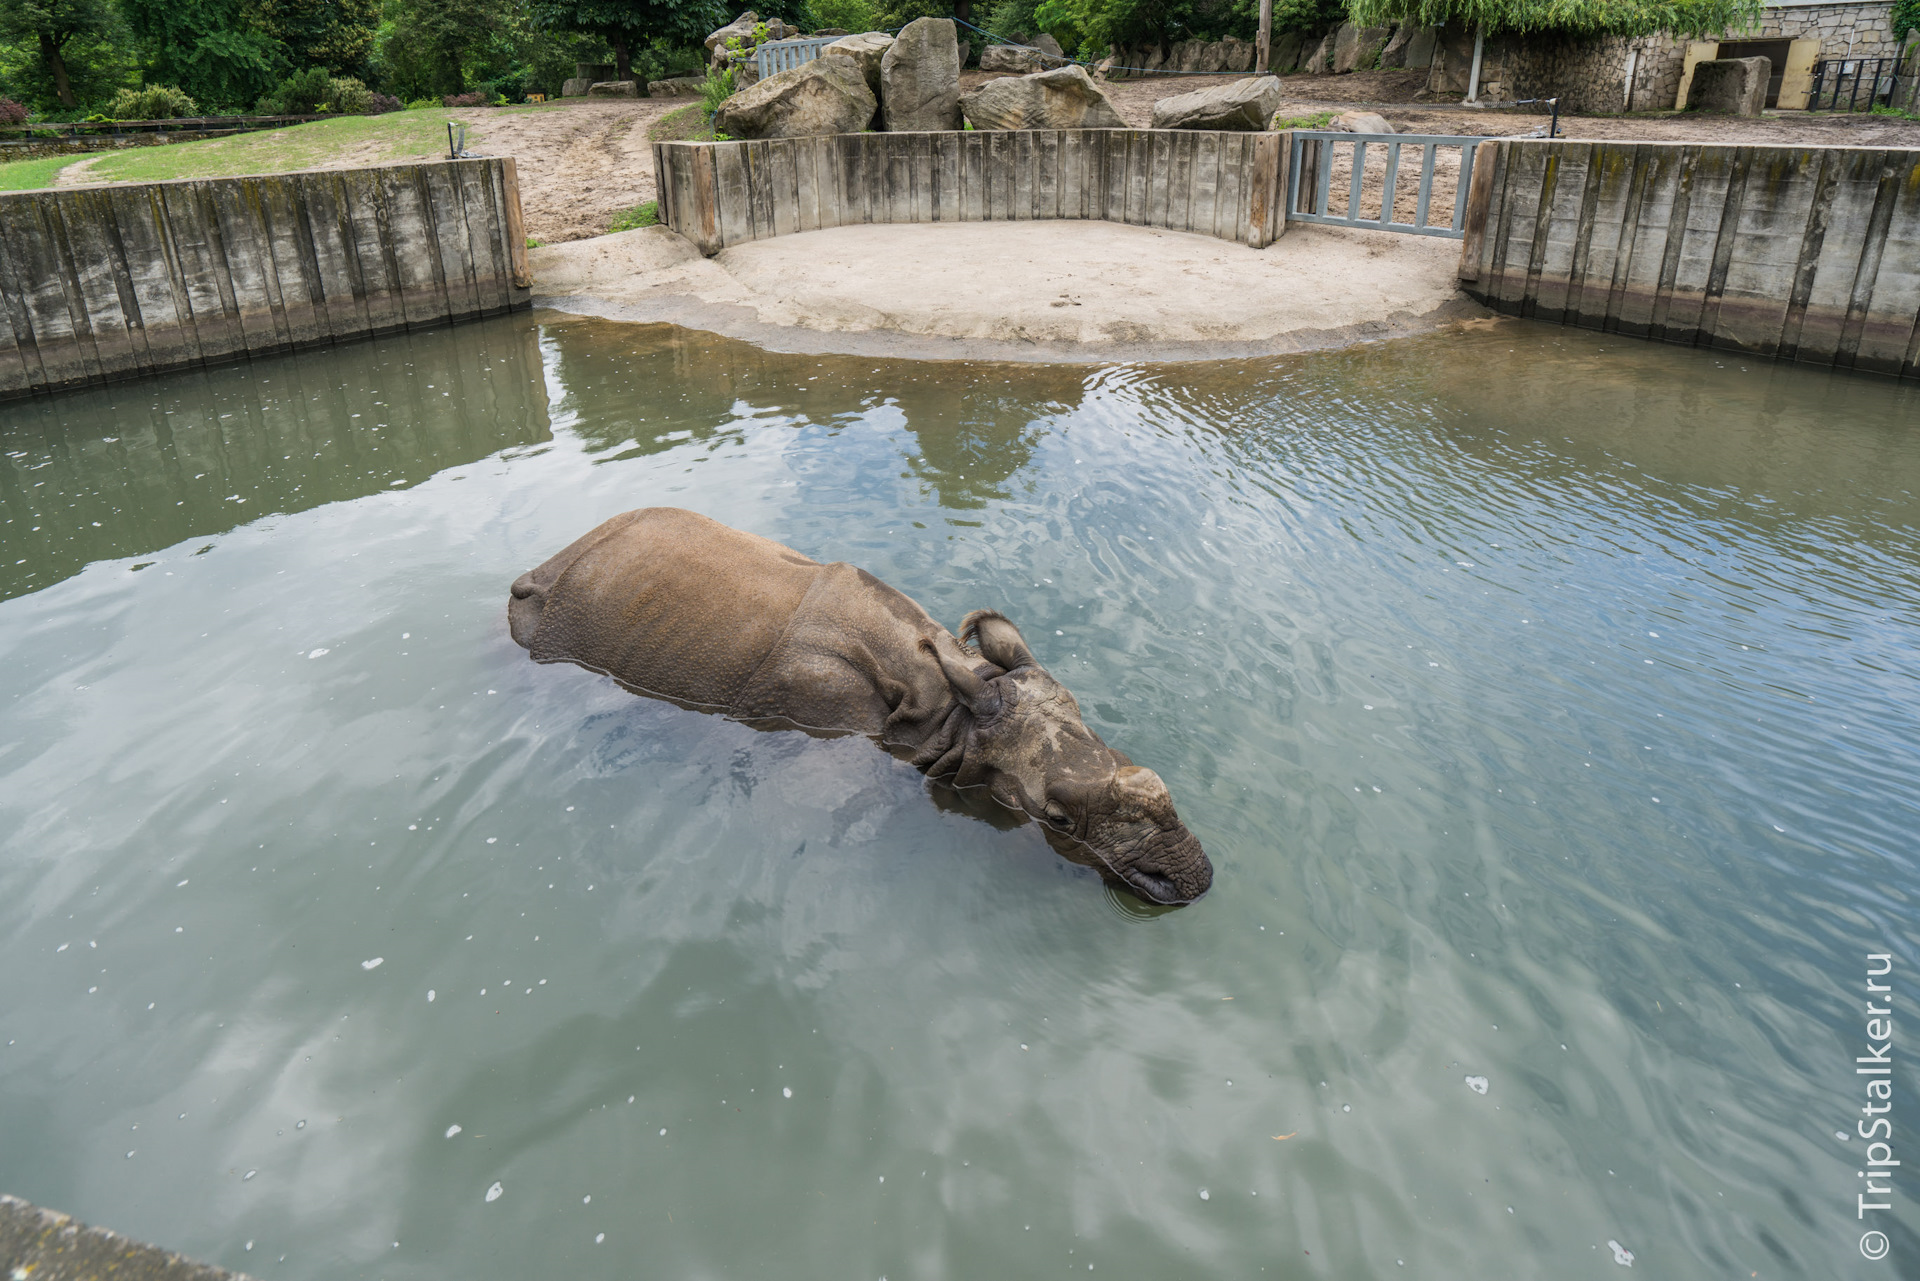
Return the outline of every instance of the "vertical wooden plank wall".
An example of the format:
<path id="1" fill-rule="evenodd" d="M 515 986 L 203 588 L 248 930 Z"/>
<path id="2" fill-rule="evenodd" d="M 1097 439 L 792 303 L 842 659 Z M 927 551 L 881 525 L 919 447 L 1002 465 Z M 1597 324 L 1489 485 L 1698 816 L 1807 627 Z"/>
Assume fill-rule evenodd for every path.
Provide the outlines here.
<path id="1" fill-rule="evenodd" d="M 359 170 L 160 183 L 129 187 L 0 193 L 0 399 L 489 315 L 530 305 L 524 237 L 512 160 L 471 160 Z"/>
<path id="2" fill-rule="evenodd" d="M 1468 292 L 1497 310 L 1611 332 L 1920 379 L 1920 150 L 1505 140 L 1476 172 L 1460 277 Z"/>
<path id="3" fill-rule="evenodd" d="M 1283 235 L 1287 150 L 1285 135 L 1141 130 L 1024 130 L 854 134 L 730 143 L 656 143 L 654 149 L 661 220 L 710 256 L 729 245 L 802 231 L 850 224 L 1055 219 L 1100 219 L 1204 234 L 1261 248 Z"/>

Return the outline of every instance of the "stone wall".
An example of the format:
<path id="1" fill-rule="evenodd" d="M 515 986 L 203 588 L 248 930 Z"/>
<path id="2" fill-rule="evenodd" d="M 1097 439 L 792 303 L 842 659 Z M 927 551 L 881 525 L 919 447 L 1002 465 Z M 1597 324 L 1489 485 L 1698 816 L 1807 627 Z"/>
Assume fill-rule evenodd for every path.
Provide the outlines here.
<path id="1" fill-rule="evenodd" d="M 1482 144 L 1474 175 L 1460 275 L 1467 292 L 1498 311 L 1617 333 L 1920 379 L 1920 150 L 1511 140 Z"/>
<path id="2" fill-rule="evenodd" d="M 1626 81 L 1630 59 L 1634 70 L 1630 110 L 1671 110 L 1676 106 L 1689 40 L 1665 36 L 1577 38 L 1536 35 L 1487 39 L 1483 46 L 1480 99 L 1495 102 L 1559 96 L 1563 112 L 1616 113 L 1630 109 Z M 1899 53 L 1891 34 L 1891 4 L 1885 1 L 1766 8 L 1758 30 L 1723 32 L 1723 40 L 1819 38 L 1822 58 L 1890 57 Z M 1468 88 L 1473 46 L 1471 31 L 1456 26 L 1443 31 L 1429 80 L 1429 89 L 1438 94 L 1464 94 Z"/>
<path id="3" fill-rule="evenodd" d="M 366 169 L 0 194 L 0 398 L 108 381 L 491 315 L 529 305 L 531 291 L 513 159 L 434 162 Z"/>
<path id="4" fill-rule="evenodd" d="M 856 224 L 1068 219 L 1096 219 L 1195 232 L 1262 248 L 1283 233 L 1289 133 L 1078 129 L 845 134 L 729 143 L 655 143 L 661 220 L 711 256 L 728 245 L 828 227 Z"/>

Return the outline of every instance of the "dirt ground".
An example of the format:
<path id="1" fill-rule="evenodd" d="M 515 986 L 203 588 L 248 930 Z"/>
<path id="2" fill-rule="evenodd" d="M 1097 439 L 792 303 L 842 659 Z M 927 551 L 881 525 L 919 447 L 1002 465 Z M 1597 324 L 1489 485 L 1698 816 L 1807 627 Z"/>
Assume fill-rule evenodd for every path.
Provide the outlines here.
<path id="1" fill-rule="evenodd" d="M 583 99 L 529 109 L 466 109 L 448 114 L 471 125 L 469 150 L 492 156 L 515 157 L 524 218 L 529 236 L 549 244 L 603 234 L 615 216 L 656 197 L 649 127 L 665 113 L 688 104 L 688 98 L 628 101 Z"/>
<path id="2" fill-rule="evenodd" d="M 656 196 L 647 127 L 688 99 L 632 101 L 578 100 L 527 109 L 473 109 L 449 113 L 475 127 L 469 148 L 491 155 L 515 155 L 528 234 L 545 243 L 561 243 L 603 233 L 615 216 Z M 1751 119 L 1656 113 L 1619 117 L 1562 117 L 1561 132 L 1569 138 L 1805 145 L 1920 146 L 1920 122 L 1870 115 L 1814 115 L 1785 111 Z M 1420 71 L 1386 70 L 1339 76 L 1284 76 L 1285 112 L 1295 116 L 1363 106 L 1381 113 L 1402 132 L 1500 137 L 1528 133 L 1547 124 L 1548 117 L 1532 108 L 1496 109 L 1411 101 L 1426 79 Z M 1155 100 L 1240 79 L 1239 76 L 1142 77 L 1108 83 L 1107 92 L 1124 118 L 1137 127 L 1147 127 Z M 1429 223 L 1444 223 L 1451 216 L 1458 152 L 1439 153 Z M 1383 158 L 1370 157 L 1363 183 L 1362 209 L 1379 210 Z M 1397 186 L 1396 220 L 1411 221 L 1414 214 L 1413 184 L 1403 179 Z M 1342 147 L 1331 179 L 1333 192 L 1349 191 L 1350 163 Z M 975 71 L 962 74 L 963 91 L 995 77 Z M 364 162 L 344 155 L 327 167 L 345 167 Z"/>

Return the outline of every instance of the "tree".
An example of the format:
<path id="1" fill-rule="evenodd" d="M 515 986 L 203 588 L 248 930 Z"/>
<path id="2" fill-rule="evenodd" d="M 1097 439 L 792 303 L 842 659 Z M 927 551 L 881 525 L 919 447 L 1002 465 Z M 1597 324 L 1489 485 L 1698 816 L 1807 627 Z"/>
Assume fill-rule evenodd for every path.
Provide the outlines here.
<path id="1" fill-rule="evenodd" d="M 661 39 L 674 44 L 699 45 L 709 33 L 728 22 L 728 14 L 719 0 L 532 0 L 531 17 L 535 26 L 546 30 L 587 34 L 603 39 L 614 51 L 617 79 L 629 77 L 634 46 Z"/>
<path id="2" fill-rule="evenodd" d="M 1684 36 L 1702 36 L 1757 26 L 1761 17 L 1762 0 L 1349 0 L 1352 22 L 1363 25 L 1419 24 L 1424 25 L 1454 24 L 1491 33 L 1540 31 L 1579 35 L 1641 36 L 1662 32 Z"/>
<path id="3" fill-rule="evenodd" d="M 378 0 L 265 0 L 264 15 L 266 30 L 284 49 L 288 62 L 296 69 L 319 66 L 337 75 L 350 74 L 365 78 L 380 16 Z"/>
<path id="4" fill-rule="evenodd" d="M 390 10 L 390 23 L 383 29 L 381 55 L 389 81 L 406 96 L 457 94 L 467 91 L 471 71 L 488 69 L 498 59 L 488 56 L 512 33 L 516 16 L 511 0 L 402 0 Z"/>
<path id="5" fill-rule="evenodd" d="M 128 24 L 149 51 L 148 80 L 179 86 L 206 108 L 246 108 L 277 81 L 287 62 L 283 47 L 270 31 L 265 8 L 255 0 L 119 0 Z"/>
<path id="6" fill-rule="evenodd" d="M 105 0 L 5 0 L 0 5 L 0 41 L 35 43 L 42 67 L 52 80 L 55 96 L 62 107 L 73 108 L 77 103 L 64 53 L 75 36 L 101 35 L 117 26 L 116 16 Z"/>

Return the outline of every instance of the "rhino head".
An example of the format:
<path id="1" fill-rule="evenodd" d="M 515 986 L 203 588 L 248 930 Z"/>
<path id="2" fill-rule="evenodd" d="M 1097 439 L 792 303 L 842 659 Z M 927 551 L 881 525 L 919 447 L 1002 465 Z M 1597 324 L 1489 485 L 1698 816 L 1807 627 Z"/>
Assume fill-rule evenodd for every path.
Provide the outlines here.
<path id="1" fill-rule="evenodd" d="M 1040 823 L 1052 845 L 1073 861 L 1086 863 L 1151 903 L 1180 904 L 1199 898 L 1212 884 L 1212 867 L 1199 842 L 1178 819 L 1169 790 L 1158 776 L 1108 746 L 1084 723 L 1074 695 L 1039 665 L 1015 625 L 995 611 L 969 613 L 961 625 L 961 642 L 973 645 L 986 664 L 972 664 L 927 641 L 922 643 L 939 661 L 951 689 L 970 715 L 927 772 L 961 787 L 986 787 L 997 802 L 1024 812 Z"/>

